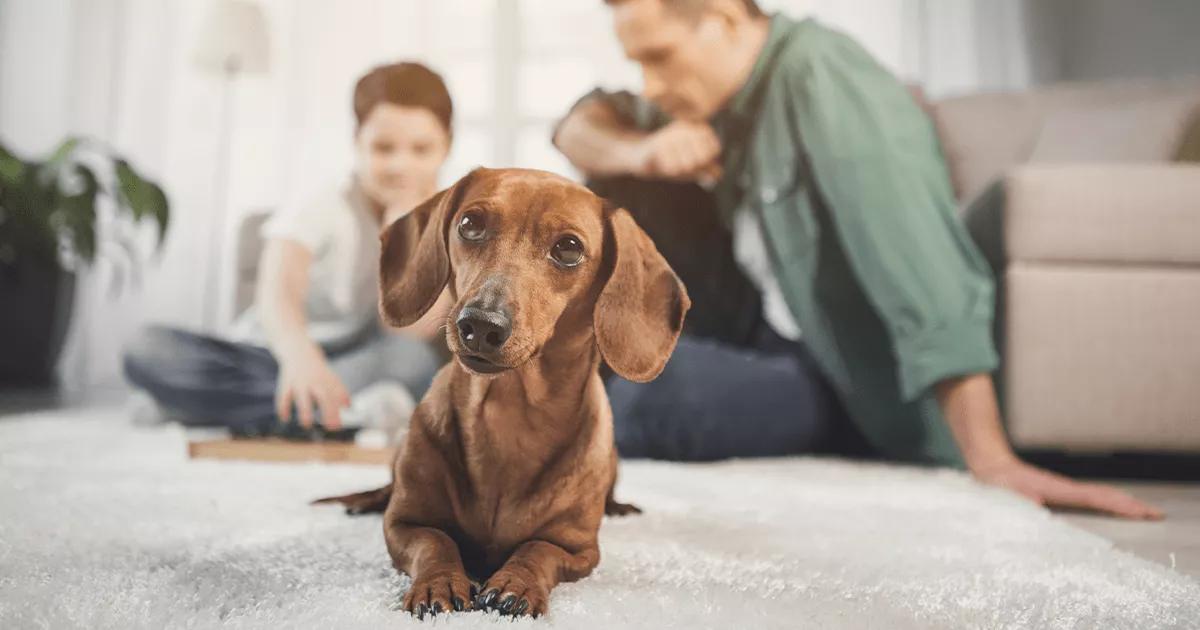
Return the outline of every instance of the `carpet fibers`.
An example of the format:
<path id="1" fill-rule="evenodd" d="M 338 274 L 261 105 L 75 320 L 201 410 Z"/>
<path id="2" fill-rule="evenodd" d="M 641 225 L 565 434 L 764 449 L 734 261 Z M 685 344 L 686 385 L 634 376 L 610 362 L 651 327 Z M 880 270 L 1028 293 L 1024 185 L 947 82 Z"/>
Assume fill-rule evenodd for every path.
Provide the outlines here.
<path id="1" fill-rule="evenodd" d="M 1200 628 L 1200 583 L 1167 568 L 1136 558 L 1016 497 L 975 484 L 961 473 L 807 458 L 692 465 L 637 462 L 623 463 L 619 497 L 644 507 L 644 515 L 606 520 L 601 531 L 602 562 L 590 578 L 554 590 L 548 617 L 514 622 L 530 628 L 956 628 L 1121 629 Z M 409 580 L 392 570 L 383 543 L 379 516 L 347 518 L 336 507 L 306 505 L 314 497 L 369 488 L 388 479 L 383 468 L 343 465 L 296 465 L 187 461 L 183 433 L 175 427 L 134 429 L 111 410 L 46 414 L 0 420 L 0 628 L 251 628 L 514 627 L 496 614 L 462 613 L 420 622 L 395 608 Z"/>

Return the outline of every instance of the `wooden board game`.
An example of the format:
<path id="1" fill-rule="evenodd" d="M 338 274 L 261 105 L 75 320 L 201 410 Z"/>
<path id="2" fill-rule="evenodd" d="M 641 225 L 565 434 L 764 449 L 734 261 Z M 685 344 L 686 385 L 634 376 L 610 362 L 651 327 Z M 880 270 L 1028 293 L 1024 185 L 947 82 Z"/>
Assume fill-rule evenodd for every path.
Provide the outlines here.
<path id="1" fill-rule="evenodd" d="M 359 446 L 349 442 L 313 442 L 286 440 L 278 438 L 244 439 L 225 438 L 188 441 L 188 456 L 193 459 L 247 460 L 277 462 L 293 462 L 316 461 L 332 463 L 387 465 L 392 461 L 394 450 L 390 448 L 376 448 Z"/>

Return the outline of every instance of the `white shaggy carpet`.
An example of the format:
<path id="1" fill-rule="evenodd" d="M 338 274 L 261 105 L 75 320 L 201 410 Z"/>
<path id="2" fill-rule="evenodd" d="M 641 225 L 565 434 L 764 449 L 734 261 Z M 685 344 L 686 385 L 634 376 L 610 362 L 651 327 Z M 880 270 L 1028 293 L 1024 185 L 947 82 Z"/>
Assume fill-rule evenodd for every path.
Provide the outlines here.
<path id="1" fill-rule="evenodd" d="M 555 590 L 549 616 L 516 624 L 536 628 L 1040 628 L 1200 628 L 1200 584 L 1163 567 L 1135 558 L 1015 497 L 979 486 L 957 473 L 811 459 L 794 459 L 699 465 L 626 462 L 619 496 L 645 507 L 645 515 L 605 521 L 601 534 L 602 563 L 590 578 Z M 395 608 L 408 579 L 394 574 L 384 549 L 379 516 L 347 518 L 335 507 L 310 508 L 306 501 L 318 496 L 367 488 L 387 480 L 386 470 L 374 467 L 195 462 L 185 460 L 183 433 L 175 428 L 133 429 L 112 412 L 63 412 L 0 421 L 0 628 L 411 628 L 421 623 Z M 508 619 L 481 613 L 461 613 L 424 622 L 428 626 L 452 628 L 511 627 Z"/>

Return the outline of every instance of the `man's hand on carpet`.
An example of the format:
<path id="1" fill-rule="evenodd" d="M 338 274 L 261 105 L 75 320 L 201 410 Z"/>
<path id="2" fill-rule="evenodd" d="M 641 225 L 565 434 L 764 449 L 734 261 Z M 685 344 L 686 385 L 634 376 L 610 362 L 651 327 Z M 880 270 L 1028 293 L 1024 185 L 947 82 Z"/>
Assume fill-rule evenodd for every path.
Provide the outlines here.
<path id="1" fill-rule="evenodd" d="M 1079 482 L 1028 464 L 1015 455 L 1007 440 L 1001 421 L 994 387 L 990 374 L 980 373 L 943 380 L 938 383 L 936 391 L 943 413 L 969 469 L 976 478 L 985 483 L 1009 489 L 1047 507 L 1089 510 L 1134 519 L 1157 520 L 1164 517 L 1162 512 L 1113 487 L 1102 484 Z"/>
<path id="2" fill-rule="evenodd" d="M 1165 517 L 1161 510 L 1142 502 L 1125 492 L 1108 485 L 1075 481 L 1069 478 L 1031 465 L 1015 457 L 995 465 L 973 470 L 974 476 L 982 482 L 1008 489 L 1047 507 L 1089 510 L 1131 519 L 1159 520 Z"/>

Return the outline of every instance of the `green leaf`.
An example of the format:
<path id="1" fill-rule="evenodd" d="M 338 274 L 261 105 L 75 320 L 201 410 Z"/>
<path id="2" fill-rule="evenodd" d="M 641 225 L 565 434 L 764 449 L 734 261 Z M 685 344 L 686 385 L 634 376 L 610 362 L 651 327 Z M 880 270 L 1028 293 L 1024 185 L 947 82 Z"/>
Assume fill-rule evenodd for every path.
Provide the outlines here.
<path id="1" fill-rule="evenodd" d="M 36 171 L 37 165 L 21 163 L 22 175 L 10 184 L 0 185 L 0 206 L 4 207 L 5 220 L 1 227 L 6 238 L 18 257 L 28 256 L 46 264 L 54 264 L 56 253 L 56 233 L 48 221 L 53 205 L 46 205 L 47 200 L 56 203 L 53 189 L 48 189 L 40 184 Z"/>
<path id="2" fill-rule="evenodd" d="M 31 174 L 38 185 L 46 187 L 57 187 L 59 178 L 63 169 L 73 163 L 73 154 L 82 142 L 76 138 L 69 138 L 61 143 L 46 160 L 38 164 Z"/>
<path id="3" fill-rule="evenodd" d="M 76 138 L 68 138 L 62 142 L 45 162 L 45 165 L 52 168 L 58 168 L 68 159 L 80 143 L 80 139 Z"/>
<path id="4" fill-rule="evenodd" d="M 23 162 L 0 144 L 0 186 L 6 187 L 19 187 L 26 173 L 26 168 Z"/>
<path id="5" fill-rule="evenodd" d="M 154 220 L 158 228 L 158 245 L 162 245 L 169 222 L 169 203 L 164 191 L 156 184 L 143 178 L 123 159 L 114 160 L 114 166 L 123 201 L 137 222 L 149 218 Z"/>

